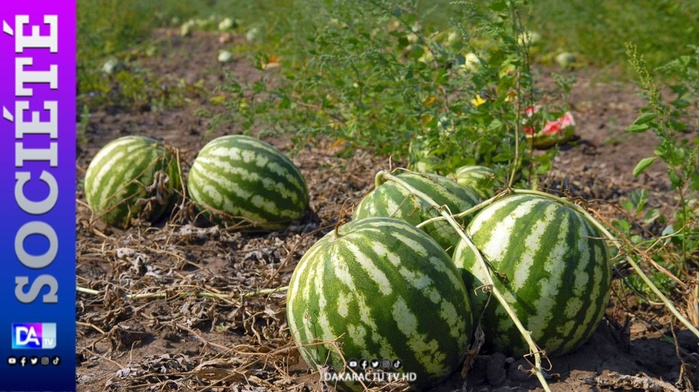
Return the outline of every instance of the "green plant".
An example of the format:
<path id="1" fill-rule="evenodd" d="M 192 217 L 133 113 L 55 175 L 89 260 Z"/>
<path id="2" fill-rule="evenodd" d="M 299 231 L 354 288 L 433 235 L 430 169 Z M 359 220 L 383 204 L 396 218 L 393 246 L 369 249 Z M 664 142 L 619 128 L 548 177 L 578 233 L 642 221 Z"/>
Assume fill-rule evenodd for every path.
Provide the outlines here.
<path id="1" fill-rule="evenodd" d="M 699 80 L 697 68 L 699 64 L 699 47 L 693 47 L 695 54 L 681 57 L 661 68 L 660 72 L 671 73 L 676 81 L 670 87 L 675 96 L 670 102 L 666 102 L 661 89 L 649 71 L 643 56 L 639 55 L 636 46 L 628 43 L 627 52 L 631 64 L 638 74 L 640 85 L 647 101 L 647 105 L 633 124 L 627 128 L 627 132 L 639 133 L 651 130 L 657 135 L 658 142 L 653 156 L 642 159 L 633 170 L 634 176 L 638 176 L 659 159 L 667 165 L 666 173 L 672 189 L 677 196 L 678 204 L 672 215 L 672 219 L 664 233 L 673 233 L 668 237 L 677 248 L 680 263 L 692 262 L 699 266 L 699 258 L 696 249 L 699 249 L 699 211 L 697 207 L 699 196 L 699 137 L 692 137 L 686 133 L 690 121 L 696 122 L 694 110 L 696 109 L 699 87 Z"/>
<path id="2" fill-rule="evenodd" d="M 504 179 L 515 174 L 521 184 L 535 181 L 538 174 L 548 170 L 554 150 L 549 150 L 543 158 L 532 155 L 522 132 L 524 125 L 536 127 L 565 109 L 565 103 L 538 112 L 525 124 L 524 113 L 527 108 L 533 107 L 538 97 L 533 87 L 527 52 L 529 41 L 520 39 L 525 31 L 519 12 L 528 2 L 521 0 L 494 0 L 481 7 L 469 2 L 454 2 L 427 10 L 420 9 L 418 1 L 399 1 L 374 0 L 362 3 L 339 2 L 330 7 L 321 1 L 314 17 L 299 34 L 306 40 L 294 47 L 304 61 L 292 61 L 284 67 L 284 80 L 268 92 L 275 101 L 251 102 L 251 108 L 265 117 L 256 120 L 276 126 L 278 132 L 294 132 L 300 142 L 322 135 L 354 148 L 363 148 L 407 162 L 412 167 L 426 161 L 430 171 L 445 174 L 465 164 L 479 164 L 495 168 Z M 448 27 L 428 25 L 429 15 L 440 12 L 453 17 Z M 267 110 L 253 109 L 262 104 Z"/>
<path id="3" fill-rule="evenodd" d="M 80 119 L 77 127 L 76 142 L 79 149 L 84 149 L 86 145 L 86 136 L 89 122 L 90 114 L 89 108 L 85 105 L 83 105 L 82 110 L 80 114 Z"/>
<path id="4" fill-rule="evenodd" d="M 678 48 L 684 48 L 699 41 L 699 25 L 695 16 L 699 13 L 699 3 L 691 0 L 641 0 L 631 3 L 625 0 L 540 0 L 532 3 L 532 12 L 527 15 L 528 25 L 535 26 L 542 37 L 538 44 L 538 52 L 535 57 L 540 62 L 552 62 L 557 54 L 565 52 L 572 52 L 576 54 L 576 63 L 583 65 L 590 65 L 616 79 L 632 80 L 633 70 L 629 65 L 625 53 L 625 42 L 633 42 L 646 57 L 652 69 L 676 58 Z M 672 26 L 673 34 L 668 34 L 668 26 Z"/>

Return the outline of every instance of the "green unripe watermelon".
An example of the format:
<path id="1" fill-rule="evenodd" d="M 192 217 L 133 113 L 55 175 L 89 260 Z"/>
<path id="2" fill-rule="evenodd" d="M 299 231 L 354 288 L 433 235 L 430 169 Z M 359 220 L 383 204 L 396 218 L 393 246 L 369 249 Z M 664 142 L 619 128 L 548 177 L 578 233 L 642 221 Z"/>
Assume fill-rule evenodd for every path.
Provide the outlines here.
<path id="1" fill-rule="evenodd" d="M 189 174 L 187 187 L 191 198 L 210 221 L 217 223 L 221 222 L 237 226 L 241 229 L 265 231 L 278 230 L 287 227 L 290 223 L 303 217 L 309 203 L 307 186 L 303 177 L 299 170 L 288 157 L 269 144 L 256 138 L 240 135 L 221 136 L 202 148 L 194 162 Z"/>
<path id="2" fill-rule="evenodd" d="M 410 192 L 406 188 L 394 181 L 389 180 L 381 184 L 365 196 L 356 207 L 354 214 L 354 220 L 370 217 L 391 217 L 403 220 L 413 225 L 417 225 L 431 218 L 440 216 L 439 212 L 425 201 Z M 441 206 L 446 205 L 453 215 L 464 211 L 476 205 L 479 201 L 478 196 L 472 191 L 444 177 L 438 175 L 425 173 L 402 172 L 396 176 L 419 191 L 425 193 Z M 421 227 L 429 234 L 446 250 L 451 253 L 459 239 L 459 235 L 449 224 L 446 220 L 440 220 Z M 459 223 L 466 224 L 464 219 L 459 219 Z"/>
<path id="3" fill-rule="evenodd" d="M 304 360 L 312 367 L 331 366 L 336 374 L 351 374 L 343 360 L 402 360 L 402 366 L 389 372 L 415 373 L 413 388 L 423 389 L 440 381 L 460 367 L 472 330 L 472 317 L 467 293 L 459 272 L 443 249 L 427 234 L 400 220 L 389 218 L 369 218 L 348 223 L 329 233 L 313 245 L 301 259 L 292 276 L 287 295 L 287 317 L 290 330 Z M 341 379 L 336 386 L 343 390 L 361 390 L 361 384 Z"/>
<path id="4" fill-rule="evenodd" d="M 482 166 L 462 166 L 456 170 L 453 174 L 448 177 L 461 185 L 472 189 L 483 199 L 487 199 L 495 195 L 496 188 L 499 184 L 495 171 L 490 168 Z"/>
<path id="5" fill-rule="evenodd" d="M 125 136 L 108 143 L 95 155 L 86 172 L 84 186 L 86 201 L 95 214 L 105 222 L 115 227 L 124 228 L 129 226 L 133 217 L 155 222 L 172 207 L 178 198 L 181 187 L 180 171 L 176 151 L 157 140 L 143 136 Z"/>
<path id="6" fill-rule="evenodd" d="M 571 208 L 549 198 L 531 195 L 511 195 L 498 200 L 480 211 L 469 224 L 467 232 L 475 245 L 494 270 L 491 274 L 495 282 L 535 342 L 550 356 L 560 355 L 574 350 L 591 336 L 605 312 L 610 292 L 611 268 L 606 245 L 601 234 L 583 215 Z M 491 298 L 481 320 L 486 339 L 486 347 L 510 355 L 522 355 L 528 352 L 525 342 L 509 317 L 495 298 Z M 471 297 L 474 314 L 481 314 L 490 295 L 476 288 L 484 285 L 486 272 L 481 268 L 469 247 L 463 241 L 458 244 L 453 256 L 456 266 L 460 268 Z"/>

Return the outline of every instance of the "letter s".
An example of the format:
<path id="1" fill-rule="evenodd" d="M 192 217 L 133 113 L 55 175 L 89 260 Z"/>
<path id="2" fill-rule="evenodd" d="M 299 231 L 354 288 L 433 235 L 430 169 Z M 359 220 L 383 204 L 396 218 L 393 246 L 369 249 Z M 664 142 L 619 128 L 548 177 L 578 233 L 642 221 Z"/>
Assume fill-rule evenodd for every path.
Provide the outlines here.
<path id="1" fill-rule="evenodd" d="M 57 303 L 58 301 L 57 293 L 58 289 L 58 283 L 53 276 L 44 274 L 37 277 L 32 284 L 28 293 L 24 293 L 23 289 L 29 282 L 29 278 L 25 276 L 17 277 L 15 279 L 15 295 L 17 300 L 23 303 L 27 304 L 35 301 L 40 294 L 43 287 L 47 285 L 49 286 L 49 293 L 44 294 L 42 303 Z"/>

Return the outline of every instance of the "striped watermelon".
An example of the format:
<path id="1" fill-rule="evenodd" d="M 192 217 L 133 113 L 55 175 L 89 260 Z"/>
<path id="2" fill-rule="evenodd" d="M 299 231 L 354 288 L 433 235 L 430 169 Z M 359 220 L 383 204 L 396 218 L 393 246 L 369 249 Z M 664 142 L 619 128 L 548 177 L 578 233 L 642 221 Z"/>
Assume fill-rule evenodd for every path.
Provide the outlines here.
<path id="1" fill-rule="evenodd" d="M 414 387 L 423 388 L 438 382 L 458 368 L 463 359 L 473 329 L 468 295 L 460 275 L 449 257 L 436 242 L 422 231 L 400 220 L 389 218 L 369 218 L 348 223 L 329 233 L 312 246 L 299 262 L 291 278 L 287 295 L 287 317 L 290 330 L 304 360 L 312 367 L 331 366 L 337 374 L 350 373 L 343 360 L 402 360 L 402 367 L 386 371 L 416 373 Z M 337 387 L 346 390 L 360 390 L 360 383 L 338 382 Z M 337 342 L 342 352 L 341 356 L 330 342 Z M 353 371 L 360 373 L 364 370 L 360 368 Z"/>
<path id="2" fill-rule="evenodd" d="M 187 187 L 191 198 L 200 210 L 205 212 L 210 221 L 235 225 L 241 229 L 265 231 L 283 229 L 290 223 L 301 218 L 304 214 L 309 202 L 306 183 L 299 170 L 290 159 L 266 142 L 251 137 L 240 135 L 221 136 L 207 144 L 199 153 L 190 170 Z"/>
<path id="3" fill-rule="evenodd" d="M 360 219 L 379 216 L 392 217 L 403 220 L 411 224 L 416 225 L 428 219 L 439 216 L 439 212 L 417 196 L 411 193 L 407 189 L 396 182 L 389 180 L 377 187 L 364 197 L 357 206 L 354 213 L 354 219 Z M 435 174 L 423 173 L 403 172 L 396 176 L 419 191 L 425 193 L 441 206 L 445 204 L 454 215 L 475 206 L 478 202 L 478 196 L 472 191 L 444 177 Z M 451 253 L 460 236 L 446 221 L 442 220 L 427 225 L 422 228 L 434 238 L 446 250 Z M 465 223 L 462 219 L 459 223 Z"/>
<path id="4" fill-rule="evenodd" d="M 564 205 L 551 199 L 539 196 L 518 194 L 502 198 L 480 211 L 468 226 L 467 231 L 473 242 L 493 268 L 493 279 L 527 330 L 531 331 L 533 340 L 551 356 L 560 355 L 575 349 L 590 337 L 604 314 L 610 291 L 611 268 L 606 245 L 601 234 L 583 215 Z M 508 354 L 522 355 L 528 352 L 525 342 L 511 320 L 494 298 L 491 298 L 482 319 L 483 329 L 486 335 L 486 347 Z M 464 242 L 460 242 L 454 253 L 455 264 L 460 268 L 471 297 L 474 314 L 481 314 L 489 295 L 477 289 L 484 284 L 486 272 L 476 263 L 474 254 Z"/>
<path id="5" fill-rule="evenodd" d="M 468 187 L 475 191 L 483 200 L 494 196 L 496 188 L 499 184 L 494 170 L 490 168 L 482 166 L 462 166 L 449 176 L 448 177 L 463 186 Z"/>
<path id="6" fill-rule="evenodd" d="M 180 170 L 176 152 L 170 147 L 157 140 L 143 136 L 132 135 L 119 138 L 108 143 L 95 155 L 86 172 L 84 186 L 86 201 L 96 215 L 105 222 L 115 227 L 124 228 L 129 226 L 132 218 L 138 218 L 153 222 L 157 221 L 177 201 L 181 184 Z"/>

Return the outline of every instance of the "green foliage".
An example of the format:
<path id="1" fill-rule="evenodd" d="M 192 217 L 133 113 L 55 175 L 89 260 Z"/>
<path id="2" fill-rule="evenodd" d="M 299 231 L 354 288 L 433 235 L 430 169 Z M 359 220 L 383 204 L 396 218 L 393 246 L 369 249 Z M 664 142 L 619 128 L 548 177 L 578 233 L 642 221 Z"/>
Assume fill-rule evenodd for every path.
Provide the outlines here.
<path id="1" fill-rule="evenodd" d="M 631 2 L 624 0 L 540 0 L 533 3 L 533 12 L 529 15 L 528 24 L 536 27 L 542 36 L 540 54 L 536 57 L 544 62 L 559 53 L 569 51 L 576 53 L 581 57 L 580 62 L 606 69 L 619 68 L 623 71 L 630 70 L 626 58 L 625 42 L 633 42 L 645 56 L 650 66 L 654 68 L 670 61 L 676 57 L 678 48 L 684 49 L 687 45 L 699 42 L 699 27 L 696 16 L 699 12 L 699 2 L 692 0 L 642 0 Z M 628 72 L 617 72 L 622 78 Z"/>
<path id="2" fill-rule="evenodd" d="M 151 37 L 152 30 L 156 27 L 168 24 L 175 15 L 194 11 L 188 5 L 190 1 L 159 2 L 152 0 L 77 0 L 77 73 L 79 105 L 93 108 L 97 106 L 109 105 L 152 110 L 181 104 L 183 99 L 184 86 L 166 86 L 161 79 L 164 75 L 157 75 L 139 64 L 140 60 L 156 55 L 158 49 Z"/>
<path id="3" fill-rule="evenodd" d="M 693 136 L 688 131 L 696 128 L 696 109 L 699 102 L 699 47 L 692 47 L 694 54 L 682 56 L 657 69 L 668 80 L 672 80 L 670 87 L 672 95 L 669 99 L 663 93 L 635 45 L 627 44 L 627 53 L 631 65 L 639 75 L 639 83 L 648 104 L 641 111 L 640 116 L 625 131 L 635 133 L 654 131 L 658 141 L 653 156 L 642 159 L 633 170 L 633 175 L 637 177 L 659 160 L 667 167 L 667 178 L 671 189 L 676 196 L 677 204 L 667 217 L 657 208 L 647 207 L 648 193 L 644 188 L 631 193 L 629 200 L 622 202 L 628 218 L 612 222 L 622 235 L 629 240 L 635 255 L 642 260 L 650 262 L 656 266 L 650 276 L 658 286 L 667 291 L 673 289 L 681 280 L 671 277 L 689 277 L 691 269 L 699 266 L 699 207 L 697 203 L 699 199 L 699 137 Z M 630 279 L 629 284 L 640 292 L 647 292 L 639 280 Z"/>
<path id="4" fill-rule="evenodd" d="M 470 2 L 453 2 L 441 9 L 421 10 L 416 1 L 371 0 L 364 2 L 316 2 L 315 17 L 294 35 L 304 37 L 304 43 L 295 46 L 296 53 L 284 67 L 284 83 L 269 92 L 275 101 L 256 102 L 254 111 L 266 115 L 263 123 L 276 124 L 276 131 L 296 133 L 300 142 L 322 135 L 353 148 L 360 148 L 408 162 L 410 167 L 446 174 L 463 165 L 476 164 L 494 167 L 504 179 L 515 166 L 520 180 L 527 180 L 548 169 L 553 151 L 534 159 L 522 133 L 524 108 L 532 107 L 536 100 L 528 59 L 528 43 L 519 39 L 525 31 L 519 16 L 526 1 L 490 1 L 485 8 Z M 562 106 L 536 113 L 526 125 L 536 127 L 566 107 Z M 449 27 L 438 29 L 424 22 L 435 12 L 451 15 Z"/>
<path id="5" fill-rule="evenodd" d="M 661 72 L 671 73 L 677 81 L 670 86 L 675 98 L 666 103 L 659 87 L 648 70 L 643 57 L 639 55 L 636 46 L 629 44 L 627 49 L 630 62 L 638 74 L 648 105 L 641 111 L 641 115 L 626 131 L 631 132 L 645 132 L 651 129 L 659 139 L 653 156 L 640 161 L 634 170 L 634 175 L 639 175 L 658 158 L 666 164 L 668 179 L 679 200 L 679 205 L 673 217 L 673 228 L 676 233 L 672 238 L 678 246 L 683 259 L 688 260 L 691 252 L 699 247 L 699 228 L 696 223 L 699 218 L 696 204 L 699 193 L 699 138 L 689 136 L 686 132 L 688 128 L 688 121 L 696 121 L 694 110 L 699 99 L 699 81 L 697 67 L 699 60 L 699 48 L 694 47 L 695 52 L 693 56 L 683 56 L 660 69 Z"/>

